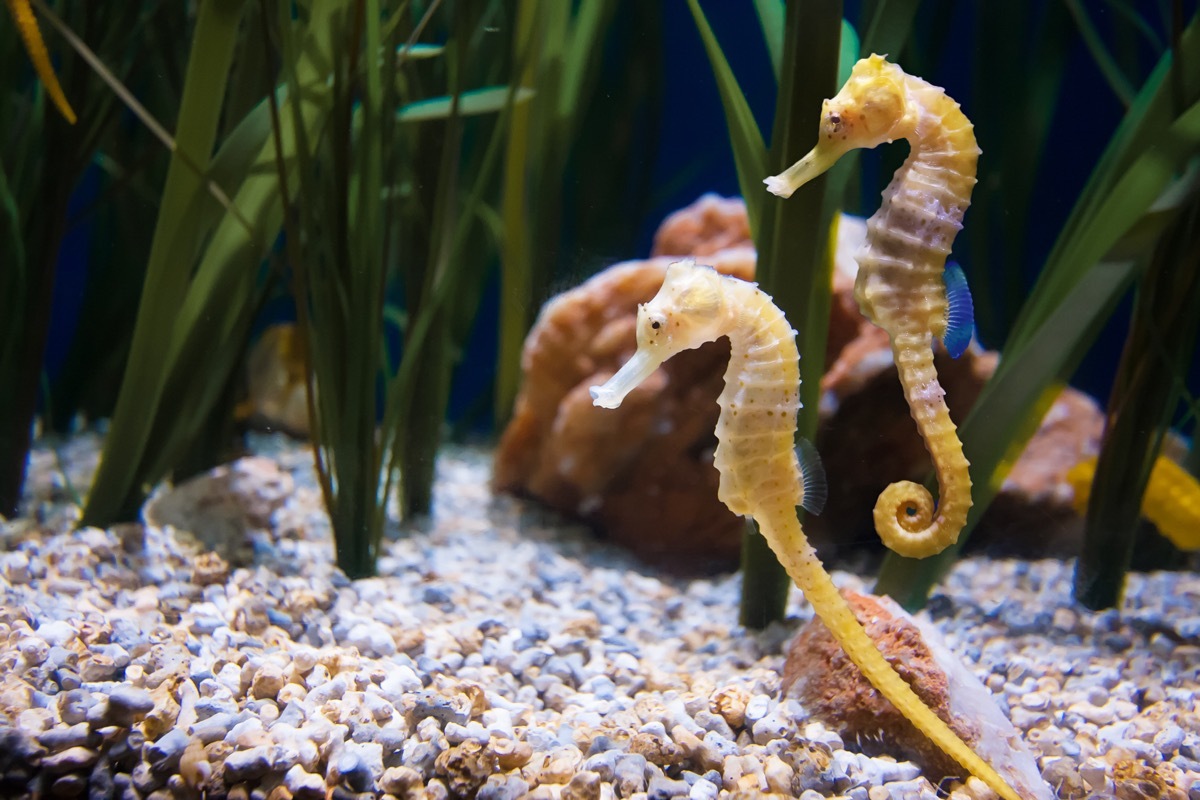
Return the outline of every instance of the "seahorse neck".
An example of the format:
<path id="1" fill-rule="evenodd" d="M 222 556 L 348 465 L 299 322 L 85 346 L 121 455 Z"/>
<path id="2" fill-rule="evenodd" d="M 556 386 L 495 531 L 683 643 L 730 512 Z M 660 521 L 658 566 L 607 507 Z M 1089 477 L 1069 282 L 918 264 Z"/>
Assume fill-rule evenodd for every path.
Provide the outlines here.
<path id="1" fill-rule="evenodd" d="M 949 98 L 941 88 L 920 79 L 908 76 L 910 100 L 919 110 L 917 119 L 906 137 L 911 146 L 910 163 L 934 164 L 943 165 L 948 158 L 960 162 L 965 158 L 970 160 L 973 175 L 974 161 L 980 153 L 975 136 L 973 125 L 956 102 Z"/>

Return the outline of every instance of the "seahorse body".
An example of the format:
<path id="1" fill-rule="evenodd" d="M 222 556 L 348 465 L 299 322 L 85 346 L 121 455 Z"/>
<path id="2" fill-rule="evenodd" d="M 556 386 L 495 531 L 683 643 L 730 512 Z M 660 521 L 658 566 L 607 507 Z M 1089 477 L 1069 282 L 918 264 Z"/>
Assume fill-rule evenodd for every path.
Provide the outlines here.
<path id="1" fill-rule="evenodd" d="M 840 93 L 823 104 L 819 143 L 811 152 L 781 175 L 765 179 L 769 190 L 784 197 L 825 170 L 852 148 L 869 148 L 904 137 L 911 143 L 911 153 L 883 194 L 882 207 L 869 219 L 867 243 L 858 257 L 855 297 L 865 317 L 888 332 L 904 393 L 937 471 L 940 498 L 935 517 L 933 500 L 926 488 L 909 481 L 894 482 L 879 497 L 874 512 L 876 529 L 886 545 L 903 556 L 922 557 L 933 555 L 956 541 L 972 504 L 969 470 L 934 367 L 931 336 L 941 339 L 954 356 L 966 348 L 972 327 L 969 292 L 957 266 L 945 270 L 946 260 L 970 200 L 979 152 L 971 124 L 957 104 L 941 90 L 875 55 L 858 62 Z"/>
<path id="2" fill-rule="evenodd" d="M 731 356 L 720 401 L 715 464 L 720 473 L 719 498 L 735 513 L 752 516 L 778 558 L 852 661 L 884 696 L 941 749 L 1007 800 L 1020 800 L 1012 788 L 921 701 L 876 648 L 833 583 L 804 534 L 795 509 L 806 502 L 806 483 L 793 446 L 799 402 L 799 357 L 791 327 L 769 296 L 750 284 L 688 261 L 670 264 L 663 285 L 656 297 L 639 308 L 637 327 L 638 351 L 608 382 L 591 390 L 596 406 L 617 408 L 627 394 L 672 355 L 727 335 L 731 343 Z"/>
<path id="3" fill-rule="evenodd" d="M 1181 466 L 1165 456 L 1159 456 L 1156 460 L 1142 499 L 1141 515 L 1155 525 L 1159 532 L 1180 550 L 1193 551 L 1200 550 L 1200 481 Z M 1074 506 L 1081 515 L 1086 513 L 1096 467 L 1097 459 L 1093 457 L 1078 464 L 1068 471 L 1066 479 L 1074 491 Z"/>

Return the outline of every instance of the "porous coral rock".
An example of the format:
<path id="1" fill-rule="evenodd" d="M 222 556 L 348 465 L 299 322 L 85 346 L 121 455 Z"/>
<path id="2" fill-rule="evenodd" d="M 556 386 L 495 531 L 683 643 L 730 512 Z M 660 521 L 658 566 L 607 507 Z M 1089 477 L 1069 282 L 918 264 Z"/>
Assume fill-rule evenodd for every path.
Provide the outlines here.
<path id="1" fill-rule="evenodd" d="M 531 496 L 551 507 L 582 519 L 647 560 L 679 571 L 732 567 L 737 561 L 742 523 L 716 500 L 717 472 L 712 465 L 713 433 L 728 346 L 722 341 L 672 358 L 616 410 L 599 411 L 592 406 L 588 388 L 606 380 L 635 350 L 635 309 L 658 290 L 667 261 L 691 254 L 729 274 L 752 279 L 755 262 L 742 201 L 707 195 L 667 218 L 656 235 L 653 260 L 617 265 L 548 303 L 528 338 L 523 359 L 524 383 L 510 424 L 496 453 L 494 487 Z M 817 444 L 826 468 L 830 496 L 822 516 L 807 518 L 806 530 L 822 552 L 874 542 L 872 511 L 879 492 L 893 480 L 924 480 L 932 466 L 900 388 L 887 335 L 860 315 L 853 293 L 857 251 L 865 238 L 864 221 L 843 215 L 839 220 L 825 375 L 821 379 L 821 421 Z M 1071 506 L 1065 474 L 1072 465 L 1095 452 L 1104 418 L 1097 404 L 1070 387 L 1056 400 L 977 531 L 976 543 L 1001 545 L 1006 552 L 1073 553 L 1082 527 Z M 938 346 L 935 361 L 953 418 L 960 423 L 994 371 L 998 357 L 974 345 L 956 361 Z M 1021 531 L 1033 531 L 1037 541 L 1018 538 Z"/>
<path id="2" fill-rule="evenodd" d="M 547 303 L 527 340 L 523 355 L 524 382 L 510 424 L 502 436 L 495 459 L 494 484 L 497 489 L 531 495 L 554 508 L 583 517 L 644 558 L 694 567 L 707 560 L 727 563 L 736 556 L 742 523 L 716 499 L 718 475 L 712 464 L 718 396 L 728 355 L 728 343 L 713 343 L 674 358 L 628 397 L 619 409 L 603 412 L 592 405 L 589 388 L 608 379 L 635 350 L 634 322 L 637 304 L 650 300 L 661 285 L 669 258 L 616 265 Z M 718 270 L 747 280 L 753 276 L 754 251 L 743 249 L 722 252 L 709 260 Z"/>
<path id="3" fill-rule="evenodd" d="M 984 685 L 942 644 L 939 633 L 906 613 L 892 599 L 845 591 L 845 596 L 856 616 L 885 657 L 918 696 L 986 761 L 1005 777 L 1021 796 L 1037 800 L 1050 800 L 1053 796 L 1040 776 L 1035 759 Z M 900 752 L 922 764 L 928 777 L 935 781 L 944 776 L 963 777 L 963 770 L 916 729 L 887 699 L 880 695 L 845 654 L 821 621 L 814 617 L 789 644 L 783 672 L 784 695 L 798 699 L 813 716 L 842 735 L 848 741 L 858 741 L 865 752 Z"/>

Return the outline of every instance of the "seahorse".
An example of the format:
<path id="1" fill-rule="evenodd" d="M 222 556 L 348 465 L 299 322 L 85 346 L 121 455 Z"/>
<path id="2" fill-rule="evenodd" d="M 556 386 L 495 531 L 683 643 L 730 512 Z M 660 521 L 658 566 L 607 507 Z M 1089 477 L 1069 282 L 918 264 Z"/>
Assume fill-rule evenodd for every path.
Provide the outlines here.
<path id="1" fill-rule="evenodd" d="M 784 198 L 826 170 L 846 152 L 906 138 L 912 152 L 884 192 L 880 209 L 869 219 L 867 241 L 860 254 L 854 294 L 864 316 L 888 332 L 905 397 L 933 461 L 938 480 L 939 502 L 936 512 L 932 496 L 923 486 L 909 481 L 894 482 L 879 495 L 874 511 L 875 528 L 888 548 L 908 557 L 928 557 L 956 542 L 972 504 L 968 465 L 933 364 L 932 337 L 939 338 L 954 358 L 967 349 L 973 330 L 973 309 L 963 270 L 945 262 L 969 204 L 979 151 L 970 121 L 943 90 L 915 77 L 876 54 L 857 62 L 839 94 L 823 103 L 818 144 L 785 172 L 765 179 L 768 190 Z"/>
<path id="2" fill-rule="evenodd" d="M 1200 481 L 1180 465 L 1161 454 L 1154 463 L 1141 503 L 1141 515 L 1155 525 L 1159 532 L 1177 548 L 1187 551 L 1200 550 Z M 1086 513 L 1098 458 L 1092 457 L 1072 467 L 1065 477 L 1074 490 L 1074 506 L 1081 515 Z"/>
<path id="3" fill-rule="evenodd" d="M 803 467 L 794 444 L 799 397 L 799 358 L 794 331 L 769 296 L 753 285 L 688 260 L 668 265 L 663 285 L 655 297 L 637 310 L 637 352 L 607 382 L 590 390 L 595 406 L 614 408 L 669 357 L 726 335 L 732 344 L 720 405 L 714 463 L 719 472 L 718 498 L 736 514 L 753 517 L 778 559 L 853 662 L 883 695 L 938 747 L 1007 800 L 1020 800 L 1011 787 L 922 701 L 879 652 L 824 569 L 802 529 L 795 507 L 819 505 L 825 489 L 813 476 L 817 470 Z"/>
<path id="4" fill-rule="evenodd" d="M 76 121 L 76 116 L 65 95 L 54 71 L 34 13 L 29 0 L 5 0 L 23 41 L 26 50 L 38 76 L 51 100 L 65 119 L 73 125 Z"/>

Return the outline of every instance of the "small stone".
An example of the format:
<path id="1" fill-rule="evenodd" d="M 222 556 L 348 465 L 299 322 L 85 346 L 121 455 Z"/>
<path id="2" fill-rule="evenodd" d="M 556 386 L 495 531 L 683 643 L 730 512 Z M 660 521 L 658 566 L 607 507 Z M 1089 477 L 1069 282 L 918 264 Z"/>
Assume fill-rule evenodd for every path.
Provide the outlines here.
<path id="1" fill-rule="evenodd" d="M 326 787 L 324 779 L 319 775 L 307 771 L 298 764 L 289 769 L 285 774 L 283 783 L 297 800 L 319 800 L 325 796 Z M 404 795 L 386 788 L 385 791 L 400 796 Z"/>
<path id="2" fill-rule="evenodd" d="M 414 790 L 422 786 L 423 779 L 420 773 L 408 766 L 392 766 L 384 770 L 379 782 L 380 788 L 386 793 L 400 797 L 404 797 Z"/>
<path id="3" fill-rule="evenodd" d="M 247 749 L 233 752 L 224 761 L 224 778 L 226 785 L 231 785 L 261 778 L 271 770 L 271 762 L 269 756 L 269 749 L 265 746 L 258 746 Z"/>
<path id="4" fill-rule="evenodd" d="M 148 691 L 127 686 L 118 686 L 108 696 L 107 710 L 105 714 L 105 722 L 122 727 L 128 727 L 143 719 L 154 707 L 154 700 Z"/>
<path id="5" fill-rule="evenodd" d="M 561 794 L 561 800 L 600 800 L 602 779 L 597 772 L 584 770 L 575 774 L 563 788 Z"/>
<path id="6" fill-rule="evenodd" d="M 751 698 L 750 693 L 740 686 L 730 685 L 719 690 L 710 697 L 710 710 L 723 717 L 732 729 L 737 730 L 741 728 L 745 722 L 746 708 Z"/>
<path id="7" fill-rule="evenodd" d="M 36 740 L 51 752 L 59 752 L 72 747 L 80 747 L 86 745 L 91 737 L 91 732 L 86 723 L 81 721 L 68 727 L 60 727 L 51 729 L 39 735 Z"/>
<path id="8" fill-rule="evenodd" d="M 646 786 L 646 769 L 647 761 L 645 757 L 634 753 L 621 756 L 617 761 L 613 776 L 613 785 L 619 795 L 625 797 L 637 792 L 644 791 Z"/>
<path id="9" fill-rule="evenodd" d="M 529 789 L 528 783 L 519 776 L 511 775 L 494 775 L 489 776 L 476 795 L 476 800 L 517 800 L 527 796 Z"/>
<path id="10" fill-rule="evenodd" d="M 689 794 L 689 800 L 716 800 L 720 791 L 718 785 L 704 778 L 701 778 L 692 784 Z"/>
<path id="11" fill-rule="evenodd" d="M 57 646 L 64 646 L 77 638 L 77 632 L 70 624 L 64 621 L 54 621 L 41 624 L 35 631 L 38 636 L 52 647 Z"/>
<path id="12" fill-rule="evenodd" d="M 263 663 L 256 672 L 252 681 L 250 690 L 251 696 L 257 699 L 275 699 L 286 682 L 282 669 L 277 665 L 269 661 Z"/>
<path id="13" fill-rule="evenodd" d="M 96 763 L 98 756 L 97 751 L 84 747 L 72 747 L 59 753 L 43 758 L 41 764 L 42 768 L 48 774 L 53 775 L 87 769 Z"/>
<path id="14" fill-rule="evenodd" d="M 149 743 L 143 748 L 146 759 L 154 770 L 161 772 L 171 773 L 178 767 L 182 756 L 189 744 L 189 738 L 184 731 L 177 728 L 169 731 L 153 743 Z"/>
<path id="15" fill-rule="evenodd" d="M 86 777 L 78 774 L 62 775 L 51 784 L 49 793 L 52 798 L 74 798 L 83 796 L 87 788 L 88 782 Z"/>
<path id="16" fill-rule="evenodd" d="M 387 626 L 376 622 L 360 622 L 351 627 L 346 636 L 346 644 L 357 648 L 362 655 L 373 658 L 381 658 L 393 655 L 397 650 L 395 640 Z"/>

